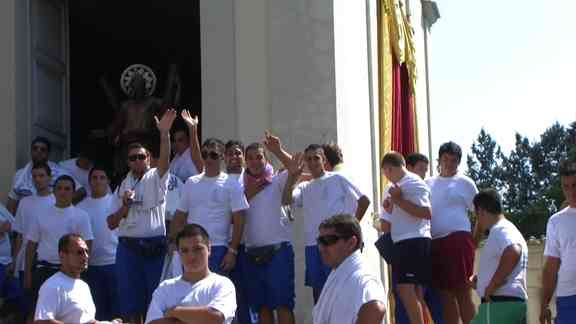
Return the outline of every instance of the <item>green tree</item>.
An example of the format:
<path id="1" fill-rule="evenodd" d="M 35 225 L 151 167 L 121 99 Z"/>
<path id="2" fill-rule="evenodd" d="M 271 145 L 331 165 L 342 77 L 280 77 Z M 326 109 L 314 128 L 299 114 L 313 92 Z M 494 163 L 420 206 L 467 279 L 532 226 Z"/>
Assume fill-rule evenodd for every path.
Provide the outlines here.
<path id="1" fill-rule="evenodd" d="M 495 142 L 489 134 L 482 128 L 476 140 L 472 145 L 471 150 L 472 154 L 467 155 L 467 175 L 474 180 L 479 189 L 493 188 L 499 191 L 501 190 L 503 185 L 502 180 L 502 170 L 501 166 L 504 156 L 499 145 Z"/>

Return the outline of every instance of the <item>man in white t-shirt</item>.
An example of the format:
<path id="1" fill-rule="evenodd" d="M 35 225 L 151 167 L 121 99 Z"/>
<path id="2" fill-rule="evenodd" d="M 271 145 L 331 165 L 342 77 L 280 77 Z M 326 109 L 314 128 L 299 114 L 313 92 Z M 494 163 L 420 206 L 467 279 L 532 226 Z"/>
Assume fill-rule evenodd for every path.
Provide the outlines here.
<path id="1" fill-rule="evenodd" d="M 160 152 L 157 168 L 150 168 L 150 151 L 137 142 L 128 146 L 127 157 L 129 172 L 116 191 L 116 195 L 122 202 L 121 207 L 114 213 L 108 216 L 107 222 L 110 229 L 118 229 L 119 242 L 116 254 L 116 266 L 120 301 L 119 305 L 121 314 L 126 322 L 142 323 L 145 313 L 153 292 L 159 282 L 167 249 L 165 219 L 166 197 L 169 176 L 170 130 L 177 115 L 175 110 L 169 108 L 159 120 L 155 118 L 160 135 Z"/>
<path id="2" fill-rule="evenodd" d="M 96 307 L 96 317 L 102 320 L 111 320 L 119 316 L 118 306 L 119 300 L 117 286 L 116 256 L 118 241 L 117 231 L 109 229 L 107 223 L 107 217 L 119 209 L 121 203 L 115 195 L 109 192 L 110 183 L 108 174 L 105 168 L 96 164 L 89 172 L 89 183 L 91 195 L 78 204 L 77 207 L 85 211 L 90 218 L 94 239 L 92 244 L 88 269 L 86 273 L 86 279 L 92 292 Z"/>
<path id="3" fill-rule="evenodd" d="M 58 243 L 61 237 L 67 234 L 73 233 L 78 234 L 85 238 L 89 246 L 93 238 L 93 233 L 88 215 L 82 210 L 72 205 L 73 196 L 75 191 L 75 183 L 72 177 L 63 175 L 56 179 L 55 185 L 54 194 L 56 200 L 55 204 L 46 208 L 42 213 L 37 215 L 34 219 L 25 238 L 27 239 L 24 285 L 25 289 L 32 289 L 34 294 L 36 293 L 44 281 L 57 272 L 60 266 L 60 260 L 58 252 Z M 35 269 L 34 266 L 34 257 L 37 251 L 37 261 Z"/>
<path id="4" fill-rule="evenodd" d="M 282 205 L 292 205 L 303 208 L 305 239 L 306 271 L 305 285 L 312 287 L 314 300 L 316 302 L 331 269 L 322 263 L 318 247 L 315 240 L 318 234 L 318 226 L 324 220 L 336 214 L 350 214 L 355 215 L 357 219 L 361 220 L 370 203 L 369 199 L 354 185 L 345 177 L 339 173 L 325 172 L 325 159 L 322 146 L 317 144 L 311 144 L 305 149 L 304 154 L 298 153 L 293 156 L 288 167 L 289 175 L 283 193 Z M 304 162 L 312 175 L 312 180 L 301 183 L 295 188 L 304 168 Z"/>
<path id="5" fill-rule="evenodd" d="M 430 193 L 429 189 L 420 176 L 406 170 L 403 156 L 396 152 L 388 152 L 381 161 L 382 174 L 393 184 L 388 191 L 390 195 L 390 202 L 386 207 L 386 212 L 390 214 L 391 232 L 391 237 L 394 244 L 393 249 L 392 266 L 396 283 L 396 289 L 409 318 L 411 323 L 424 323 L 425 314 L 427 313 L 424 298 L 423 287 L 430 283 L 430 248 L 431 244 L 430 225 L 431 214 Z"/>
<path id="6" fill-rule="evenodd" d="M 472 179 L 464 175 L 458 173 L 458 167 L 461 161 L 462 153 L 461 149 L 455 142 L 448 142 L 441 145 L 439 149 L 439 163 L 440 171 L 439 175 L 425 179 L 431 190 L 432 214 L 431 224 L 432 246 L 431 252 L 432 268 L 432 286 L 439 291 L 444 307 L 444 319 L 447 324 L 462 323 L 467 324 L 475 317 L 476 307 L 473 302 L 473 290 L 468 283 L 474 269 L 475 244 L 472 237 L 472 231 L 469 213 L 474 211 L 473 200 L 478 191 Z"/>
<path id="7" fill-rule="evenodd" d="M 60 260 L 60 266 L 59 271 L 46 280 L 40 289 L 37 306 L 34 317 L 34 323 L 39 324 L 74 323 L 99 323 L 95 318 L 96 309 L 91 294 L 89 286 L 83 281 L 80 278 L 81 273 L 85 271 L 88 265 L 89 254 L 89 249 L 87 244 L 80 235 L 74 234 L 66 234 L 58 241 L 58 252 Z M 120 323 L 116 321 L 111 323 Z"/>
<path id="8" fill-rule="evenodd" d="M 222 274 L 228 274 L 236 265 L 236 258 L 243 233 L 244 221 L 244 211 L 249 207 L 241 185 L 238 181 L 220 170 L 224 151 L 224 146 L 222 142 L 216 139 L 207 139 L 202 145 L 202 155 L 204 162 L 204 172 L 187 180 L 182 190 L 180 206 L 177 211 L 173 221 L 173 236 L 187 223 L 194 223 L 203 226 L 210 236 L 212 245 L 209 262 L 209 270 Z M 232 236 L 230 239 L 230 230 L 232 224 Z"/>
<path id="9" fill-rule="evenodd" d="M 209 236 L 204 228 L 196 224 L 188 224 L 178 233 L 175 239 L 179 255 L 184 269 L 182 275 L 162 282 L 155 291 L 146 316 L 146 323 L 155 324 L 182 323 L 215 323 L 228 324 L 232 323 L 236 308 L 235 291 L 234 286 L 229 279 L 210 271 L 208 264 L 209 255 L 212 251 Z"/>
<path id="10" fill-rule="evenodd" d="M 87 152 L 81 151 L 79 155 L 75 158 L 70 159 L 62 161 L 58 163 L 59 167 L 67 171 L 82 187 L 86 191 L 86 195 L 89 196 L 91 192 L 90 191 L 90 186 L 89 181 L 88 174 L 93 165 L 93 163 Z M 85 150 L 87 150 L 89 145 L 84 144 Z"/>
<path id="11" fill-rule="evenodd" d="M 374 274 L 362 256 L 361 251 L 363 245 L 362 232 L 358 220 L 351 215 L 335 215 L 322 222 L 319 226 L 319 235 L 317 239 L 322 259 L 332 270 L 318 300 L 313 311 L 313 324 L 368 324 L 381 323 L 385 317 L 387 300 L 385 290 L 378 276 Z"/>
<path id="12" fill-rule="evenodd" d="M 488 236 L 483 247 L 481 248 L 478 274 L 471 281 L 476 284 L 477 291 L 483 303 L 516 302 L 524 303 L 524 307 L 511 309 L 507 315 L 510 323 L 520 323 L 525 321 L 526 317 L 527 284 L 526 279 L 528 260 L 528 247 L 520 231 L 503 215 L 501 199 L 500 195 L 494 189 L 487 189 L 480 192 L 475 196 L 473 201 L 478 221 L 475 230 L 475 239 L 479 240 L 483 233 L 489 232 Z"/>
<path id="13" fill-rule="evenodd" d="M 198 121 L 197 117 L 192 118 L 187 110 L 183 110 L 181 114 L 187 125 L 187 129 L 179 129 L 175 130 L 173 135 L 174 139 L 174 156 L 170 164 L 170 172 L 179 178 L 183 183 L 190 177 L 198 174 L 203 168 L 203 162 L 200 155 L 200 146 L 197 133 Z"/>
<path id="14" fill-rule="evenodd" d="M 269 163 L 264 146 L 271 152 L 284 164 L 289 163 L 291 156 L 283 150 L 278 138 L 267 133 L 264 144 L 258 143 L 251 143 L 245 150 L 247 168 L 243 176 L 246 196 L 250 204 L 250 208 L 246 212 L 245 238 L 246 252 L 245 280 L 247 287 L 247 296 L 251 308 L 259 314 L 259 324 L 274 324 L 274 310 L 279 324 L 293 324 L 295 320 L 293 312 L 295 302 L 294 261 L 294 255 L 293 248 L 290 242 L 292 237 L 292 227 L 286 211 L 282 204 L 282 193 L 288 177 L 287 171 L 273 176 L 267 173 Z"/>
<path id="15" fill-rule="evenodd" d="M 6 206 L 9 211 L 15 216 L 17 210 L 19 201 L 24 197 L 36 194 L 36 190 L 32 178 L 31 172 L 33 164 L 40 163 L 44 163 L 48 164 L 51 170 L 52 178 L 51 186 L 53 187 L 56 179 L 62 175 L 71 175 L 57 164 L 48 160 L 51 149 L 51 143 L 46 137 L 36 137 L 31 144 L 31 161 L 24 167 L 18 170 L 14 176 L 11 189 L 8 194 L 8 198 Z M 77 191 L 74 197 L 74 201 L 80 201 L 85 195 L 82 185 L 75 180 L 75 187 Z"/>
<path id="16" fill-rule="evenodd" d="M 55 198 L 50 187 L 51 179 L 51 170 L 47 163 L 37 163 L 33 165 L 31 172 L 37 194 L 25 197 L 20 202 L 16 215 L 14 224 L 12 229 L 15 233 L 15 241 L 14 251 L 16 251 L 15 270 L 16 275 L 24 277 L 26 249 L 27 243 L 25 238 L 34 220 L 38 215 L 42 215 L 44 211 L 55 204 Z"/>
<path id="17" fill-rule="evenodd" d="M 568 206 L 548 219 L 545 252 L 545 261 L 542 279 L 541 313 L 540 318 L 541 323 L 550 323 L 551 317 L 549 306 L 552 296 L 556 294 L 557 317 L 555 319 L 555 324 L 564 324 L 573 323 L 576 316 L 576 161 L 572 160 L 561 161 L 560 170 L 561 186 Z"/>

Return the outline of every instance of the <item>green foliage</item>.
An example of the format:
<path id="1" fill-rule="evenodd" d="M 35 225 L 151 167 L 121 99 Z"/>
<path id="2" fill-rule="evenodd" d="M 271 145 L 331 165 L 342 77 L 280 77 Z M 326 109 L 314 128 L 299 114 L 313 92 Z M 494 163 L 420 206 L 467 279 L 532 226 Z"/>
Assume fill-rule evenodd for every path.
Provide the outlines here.
<path id="1" fill-rule="evenodd" d="M 517 133 L 515 147 L 508 155 L 503 154 L 499 146 L 483 128 L 471 148 L 471 153 L 467 158 L 468 170 L 466 174 L 475 181 L 479 189 L 494 188 L 502 194 L 504 207 L 510 220 L 515 223 L 526 237 L 533 236 L 540 236 L 544 234 L 547 221 L 551 214 L 557 210 L 557 206 L 562 206 L 564 200 L 558 175 L 558 163 L 567 157 L 576 158 L 576 121 L 567 128 L 557 123 L 548 128 L 540 137 L 538 141 L 532 143 L 525 137 Z"/>

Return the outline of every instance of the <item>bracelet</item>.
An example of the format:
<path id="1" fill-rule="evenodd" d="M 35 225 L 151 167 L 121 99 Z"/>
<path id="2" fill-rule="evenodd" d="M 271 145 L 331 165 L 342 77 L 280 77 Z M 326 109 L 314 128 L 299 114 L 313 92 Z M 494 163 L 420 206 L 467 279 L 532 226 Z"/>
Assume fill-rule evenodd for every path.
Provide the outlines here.
<path id="1" fill-rule="evenodd" d="M 238 251 L 235 249 L 231 247 L 228 247 L 228 252 L 232 253 L 234 255 L 238 255 Z"/>

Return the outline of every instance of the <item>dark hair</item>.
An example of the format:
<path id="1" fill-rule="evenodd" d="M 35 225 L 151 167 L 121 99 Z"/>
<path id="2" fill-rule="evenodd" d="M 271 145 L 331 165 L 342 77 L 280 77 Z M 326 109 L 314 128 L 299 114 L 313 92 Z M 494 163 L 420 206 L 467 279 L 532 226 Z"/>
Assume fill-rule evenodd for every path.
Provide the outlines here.
<path id="1" fill-rule="evenodd" d="M 93 172 L 98 171 L 103 171 L 108 178 L 110 178 L 107 168 L 100 164 L 95 164 L 90 170 L 88 174 L 88 181 L 90 182 Z"/>
<path id="2" fill-rule="evenodd" d="M 350 238 L 356 236 L 358 242 L 357 243 L 356 249 L 361 249 L 364 243 L 363 242 L 362 231 L 359 223 L 355 217 L 351 215 L 347 214 L 338 214 L 324 220 L 319 226 L 319 229 L 327 229 L 332 228 L 339 235 L 345 238 Z"/>
<path id="3" fill-rule="evenodd" d="M 456 155 L 458 160 L 458 163 L 460 163 L 462 155 L 462 151 L 459 145 L 451 141 L 445 143 L 440 146 L 438 154 L 438 158 L 441 158 L 443 154 L 447 154 Z"/>
<path id="4" fill-rule="evenodd" d="M 51 150 L 52 145 L 49 139 L 45 137 L 39 136 L 38 136 L 34 138 L 31 143 L 31 147 L 38 143 L 40 143 L 46 145 L 47 149 L 48 152 L 52 151 Z"/>
<path id="5" fill-rule="evenodd" d="M 227 152 L 227 150 L 236 146 L 238 146 L 244 153 L 245 148 L 243 143 L 241 141 L 237 140 L 229 140 L 225 145 L 225 149 Z"/>
<path id="6" fill-rule="evenodd" d="M 305 148 L 304 153 L 311 151 L 321 150 L 323 155 L 325 155 L 324 149 L 322 145 L 318 144 L 310 144 Z"/>
<path id="7" fill-rule="evenodd" d="M 568 159 L 561 161 L 559 167 L 559 172 L 560 176 L 569 176 L 576 175 L 576 161 Z"/>
<path id="8" fill-rule="evenodd" d="M 67 181 L 71 182 L 72 186 L 72 190 L 75 191 L 76 189 L 76 185 L 75 181 L 71 176 L 64 174 L 65 175 L 61 175 L 55 180 L 54 184 L 54 188 L 56 188 L 59 183 L 63 181 Z"/>
<path id="9" fill-rule="evenodd" d="M 343 155 L 341 149 L 338 145 L 334 143 L 329 143 L 331 144 L 324 144 L 322 147 L 328 163 L 332 168 L 339 164 L 343 162 Z"/>
<path id="10" fill-rule="evenodd" d="M 180 132 L 185 134 L 188 138 L 189 134 L 188 130 L 187 128 L 179 127 L 177 128 L 175 128 L 172 132 L 174 136 L 175 134 Z"/>
<path id="11" fill-rule="evenodd" d="M 135 149 L 144 149 L 149 155 L 149 150 L 143 145 L 140 143 L 136 142 L 128 145 L 126 152 L 127 155 L 131 153 L 129 152 Z"/>
<path id="12" fill-rule="evenodd" d="M 194 237 L 199 236 L 202 238 L 202 242 L 208 245 L 210 244 L 210 240 L 209 235 L 205 229 L 201 226 L 197 224 L 186 224 L 182 229 L 176 236 L 176 245 L 179 246 L 179 244 L 182 239 Z"/>
<path id="13" fill-rule="evenodd" d="M 268 159 L 265 148 L 263 144 L 258 142 L 255 142 L 250 144 L 245 148 L 244 153 L 246 156 L 248 152 L 249 151 L 262 149 L 264 156 L 267 160 L 269 160 Z"/>
<path id="14" fill-rule="evenodd" d="M 473 199 L 473 202 L 475 209 L 482 209 L 492 214 L 496 214 L 498 215 L 502 213 L 502 207 L 501 196 L 496 190 L 492 189 L 485 189 L 477 193 Z"/>
<path id="15" fill-rule="evenodd" d="M 59 240 L 58 243 L 58 252 L 67 252 L 68 248 L 70 242 L 78 239 L 83 240 L 83 238 L 78 234 L 72 233 L 71 233 L 63 235 Z"/>
<path id="16" fill-rule="evenodd" d="M 429 162 L 428 158 L 424 155 L 420 153 L 411 153 L 413 154 L 409 154 L 405 159 L 406 164 L 409 166 L 414 167 L 419 162 L 424 162 L 428 164 Z"/>
<path id="17" fill-rule="evenodd" d="M 40 169 L 44 169 L 47 175 L 51 177 L 52 173 L 50 166 L 45 162 L 36 162 L 32 165 L 32 169 L 30 170 Z"/>
<path id="18" fill-rule="evenodd" d="M 224 153 L 224 143 L 220 140 L 216 138 L 209 138 L 205 140 L 202 145 L 202 149 L 210 147 L 212 148 L 216 148 L 220 153 Z"/>
<path id="19" fill-rule="evenodd" d="M 385 166 L 400 167 L 405 166 L 405 161 L 403 157 L 400 153 L 394 151 L 390 151 L 384 155 L 381 161 L 381 168 L 384 168 Z"/>

